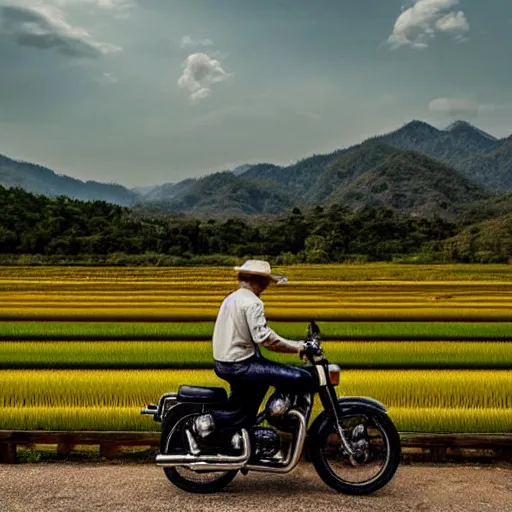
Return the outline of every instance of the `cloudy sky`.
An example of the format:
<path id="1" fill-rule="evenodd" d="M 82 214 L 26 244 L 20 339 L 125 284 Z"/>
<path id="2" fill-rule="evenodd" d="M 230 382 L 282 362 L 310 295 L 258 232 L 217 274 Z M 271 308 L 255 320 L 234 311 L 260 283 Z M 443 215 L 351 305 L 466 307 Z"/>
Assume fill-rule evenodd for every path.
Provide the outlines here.
<path id="1" fill-rule="evenodd" d="M 43 164 L 62 174 L 134 186 L 159 184 L 262 161 L 287 164 L 314 153 L 328 152 L 399 127 L 412 119 L 421 119 L 443 128 L 455 119 L 465 119 L 500 137 L 512 134 L 512 99 L 510 55 L 512 44 L 512 3 L 508 0 L 174 0 L 0 0 L 0 154 Z"/>

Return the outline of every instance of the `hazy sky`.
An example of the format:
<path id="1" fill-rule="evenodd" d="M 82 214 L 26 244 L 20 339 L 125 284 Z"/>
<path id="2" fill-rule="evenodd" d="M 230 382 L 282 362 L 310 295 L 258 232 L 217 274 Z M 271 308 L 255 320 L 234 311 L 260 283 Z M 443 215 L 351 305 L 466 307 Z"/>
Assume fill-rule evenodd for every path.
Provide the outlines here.
<path id="1" fill-rule="evenodd" d="M 43 164 L 60 173 L 84 179 L 118 182 L 128 186 L 159 184 L 202 175 L 246 163 L 267 162 L 286 164 L 314 153 L 328 152 L 400 126 L 413 119 L 421 119 L 443 128 L 455 119 L 465 119 L 499 137 L 512 134 L 512 68 L 509 61 L 512 44 L 512 4 L 511 0 L 162 0 L 0 0 L 0 154 Z"/>

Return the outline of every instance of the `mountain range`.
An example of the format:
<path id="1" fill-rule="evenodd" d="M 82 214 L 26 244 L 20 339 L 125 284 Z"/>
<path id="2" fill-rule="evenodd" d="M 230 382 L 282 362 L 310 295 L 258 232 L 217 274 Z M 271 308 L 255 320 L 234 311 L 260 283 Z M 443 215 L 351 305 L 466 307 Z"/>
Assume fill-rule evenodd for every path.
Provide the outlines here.
<path id="1" fill-rule="evenodd" d="M 413 150 L 438 160 L 458 170 L 468 178 L 483 186 L 495 192 L 504 192 L 512 190 L 512 136 L 505 139 L 498 139 L 476 128 L 468 123 L 461 121 L 456 122 L 445 130 L 439 130 L 425 123 L 419 121 L 415 121 L 394 132 L 379 139 L 395 148 Z"/>
<path id="2" fill-rule="evenodd" d="M 52 197 L 61 195 L 83 200 L 101 200 L 112 203 L 128 206 L 135 204 L 140 200 L 141 194 L 117 184 L 102 183 L 94 181 L 83 181 L 63 175 L 59 175 L 45 167 L 34 164 L 16 160 L 0 155 L 0 184 L 6 188 L 19 187 L 36 194 Z"/>
<path id="3" fill-rule="evenodd" d="M 104 184 L 92 181 L 85 182 L 55 173 L 49 169 L 33 164 L 17 161 L 0 155 L 0 184 L 7 187 L 18 186 L 34 193 L 50 196 L 65 195 L 79 199 L 104 201 L 127 206 L 142 206 L 146 209 L 197 214 L 250 215 L 281 213 L 295 206 L 303 208 L 339 203 L 354 211 L 369 206 L 388 206 L 410 214 L 429 217 L 435 215 L 451 220 L 463 214 L 468 205 L 491 201 L 512 190 L 512 137 L 498 139 L 466 122 L 457 121 L 442 131 L 424 122 L 415 120 L 388 134 L 377 136 L 351 147 L 303 159 L 290 166 L 280 166 L 269 163 L 247 164 L 230 171 L 217 172 L 203 177 L 155 186 L 130 189 L 117 184 Z"/>

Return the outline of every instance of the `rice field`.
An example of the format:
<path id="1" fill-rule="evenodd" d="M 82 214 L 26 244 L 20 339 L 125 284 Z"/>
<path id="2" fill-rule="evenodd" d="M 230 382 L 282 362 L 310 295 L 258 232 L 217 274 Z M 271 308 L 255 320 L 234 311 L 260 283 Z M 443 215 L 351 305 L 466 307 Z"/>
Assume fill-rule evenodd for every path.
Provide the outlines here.
<path id="1" fill-rule="evenodd" d="M 142 322 L 98 322 L 94 321 L 80 322 L 44 322 L 38 321 L 30 322 L 0 322 L 0 339 L 14 341 L 49 340 L 128 341 L 132 340 L 159 341 L 208 341 L 212 338 L 214 322 L 164 322 L 160 323 Z M 461 322 L 454 323 L 436 322 L 319 322 L 323 340 L 365 341 L 372 340 L 403 341 L 438 341 L 443 340 L 474 341 L 512 341 L 512 322 L 497 323 Z M 269 325 L 283 336 L 294 339 L 302 339 L 307 333 L 307 320 L 300 322 L 269 322 Z"/>
<path id="2" fill-rule="evenodd" d="M 31 370 L 4 370 L 2 388 L 0 395 L 0 407 L 20 407 L 25 406 L 48 407 L 78 406 L 85 407 L 137 407 L 142 403 L 152 402 L 165 392 L 175 391 L 182 381 L 197 385 L 228 386 L 208 370 L 62 370 L 49 371 Z M 398 371 L 394 370 L 380 370 L 368 371 L 347 370 L 340 376 L 340 390 L 347 395 L 371 396 L 391 407 L 446 408 L 512 408 L 512 382 L 506 372 L 481 370 L 460 370 L 455 371 L 417 370 Z M 411 387 L 411 380 L 418 384 Z"/>
<path id="3" fill-rule="evenodd" d="M 0 369 L 190 369 L 213 369 L 213 357 L 210 342 L 200 341 L 48 341 L 44 342 L 24 341 L 0 342 Z M 512 370 L 512 352 L 509 342 L 490 342 L 486 343 L 442 341 L 400 341 L 396 342 L 380 341 L 355 342 L 351 341 L 328 341 L 323 344 L 325 352 L 330 362 L 338 364 L 343 369 L 504 369 Z M 265 357 L 275 361 L 299 366 L 302 362 L 294 355 L 278 354 L 262 348 Z"/>
<path id="4" fill-rule="evenodd" d="M 3 385 L 0 396 L 1 415 L 0 429 L 27 429 L 39 423 L 53 429 L 69 429 L 68 421 L 72 420 L 73 429 L 95 428 L 96 423 L 114 430 L 143 430 L 154 426 L 138 414 L 141 404 L 153 402 L 164 392 L 176 390 L 181 383 L 227 387 L 224 382 L 207 370 L 155 370 L 149 371 L 129 370 L 71 370 L 48 371 L 10 370 L 3 372 Z M 474 432 L 484 421 L 488 432 L 512 431 L 512 381 L 505 372 L 487 371 L 386 371 L 378 370 L 370 371 L 344 371 L 340 383 L 340 391 L 347 395 L 370 396 L 385 403 L 402 431 L 429 430 L 429 420 L 438 413 L 457 432 Z M 318 400 L 313 417 L 319 412 Z M 119 418 L 118 411 L 125 413 L 125 417 Z M 79 417 L 84 422 L 82 426 L 77 422 Z M 490 412 L 487 419 L 484 411 Z M 443 424 L 438 418 L 437 425 Z"/>
<path id="5" fill-rule="evenodd" d="M 384 308 L 346 308 L 334 306 L 325 308 L 309 307 L 298 307 L 294 309 L 266 307 L 265 312 L 269 320 L 285 322 L 300 322 L 312 318 L 326 322 L 396 322 L 401 321 L 430 322 L 434 321 L 457 322 L 510 322 L 512 318 L 512 305 L 501 308 L 486 308 L 475 305 L 470 308 L 411 307 L 405 308 L 388 307 Z M 142 322 L 215 322 L 218 307 L 177 307 L 146 309 L 117 306 L 113 308 L 76 308 L 69 305 L 59 308 L 50 308 L 43 304 L 38 307 L 2 307 L 0 314 L 0 322 L 19 321 L 49 321 L 84 322 L 92 319 L 96 321 L 113 322 L 133 321 Z"/>
<path id="6" fill-rule="evenodd" d="M 71 267 L 0 267 L 0 429 L 103 430 L 158 430 L 159 425 L 139 413 L 142 407 L 184 384 L 228 386 L 212 372 L 211 336 L 218 307 L 225 296 L 238 287 L 230 268 L 93 268 Z M 281 335 L 294 339 L 304 338 L 309 320 L 318 320 L 324 339 L 324 349 L 330 361 L 343 367 L 339 394 L 368 396 L 384 402 L 400 430 L 428 432 L 512 432 L 512 266 L 502 265 L 369 265 L 304 266 L 273 270 L 289 275 L 290 284 L 273 286 L 262 296 L 270 325 Z M 264 352 L 270 359 L 291 364 L 301 364 L 296 356 Z"/>
<path id="7" fill-rule="evenodd" d="M 368 264 L 318 265 L 306 265 L 276 268 L 276 273 L 285 272 L 293 283 L 305 278 L 310 281 L 318 280 L 343 281 L 359 282 L 370 281 L 442 282 L 449 281 L 482 282 L 488 283 L 509 281 L 512 275 L 512 267 L 500 264 L 475 264 L 467 265 L 457 264 L 433 265 L 370 263 Z M 230 269 L 218 267 L 165 268 L 137 267 L 80 267 L 68 266 L 46 267 L 6 266 L 0 268 L 0 280 L 4 281 L 15 280 L 50 281 L 55 278 L 59 280 L 87 280 L 115 282 L 127 281 L 132 282 L 139 280 L 154 281 L 170 280 L 174 282 L 185 282 L 198 279 L 222 281 L 225 285 L 230 277 Z"/>

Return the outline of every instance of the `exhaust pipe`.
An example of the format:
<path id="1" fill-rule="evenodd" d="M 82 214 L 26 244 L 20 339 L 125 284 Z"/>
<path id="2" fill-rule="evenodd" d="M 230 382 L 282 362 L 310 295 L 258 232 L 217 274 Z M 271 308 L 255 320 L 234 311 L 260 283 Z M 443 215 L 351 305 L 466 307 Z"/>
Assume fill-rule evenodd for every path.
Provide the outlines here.
<path id="1" fill-rule="evenodd" d="M 247 465 L 245 469 L 248 471 L 256 471 L 276 473 L 289 473 L 296 467 L 299 462 L 305 442 L 307 430 L 307 424 L 304 415 L 295 410 L 291 410 L 289 413 L 297 418 L 299 425 L 295 446 L 290 445 L 289 451 L 285 459 L 276 465 Z"/>
<path id="2" fill-rule="evenodd" d="M 186 468 L 198 473 L 203 472 L 219 472 L 236 470 L 240 470 L 245 467 L 246 463 L 205 463 L 199 462 L 197 463 L 193 463 L 181 467 L 186 467 Z"/>
<path id="3" fill-rule="evenodd" d="M 217 471 L 240 469 L 244 467 L 249 460 L 251 454 L 250 447 L 250 440 L 247 430 L 242 430 L 243 445 L 244 449 L 242 455 L 238 456 L 208 455 L 193 455 L 189 454 L 183 455 L 168 455 L 160 454 L 156 456 L 156 462 L 157 466 L 170 467 L 185 466 L 193 470 L 213 471 Z"/>

